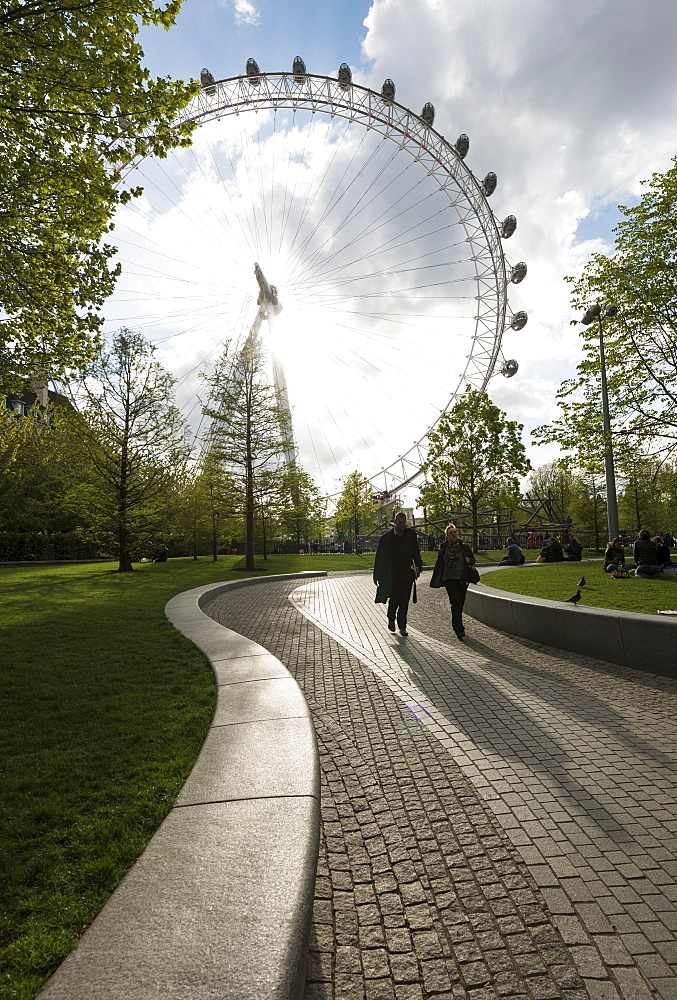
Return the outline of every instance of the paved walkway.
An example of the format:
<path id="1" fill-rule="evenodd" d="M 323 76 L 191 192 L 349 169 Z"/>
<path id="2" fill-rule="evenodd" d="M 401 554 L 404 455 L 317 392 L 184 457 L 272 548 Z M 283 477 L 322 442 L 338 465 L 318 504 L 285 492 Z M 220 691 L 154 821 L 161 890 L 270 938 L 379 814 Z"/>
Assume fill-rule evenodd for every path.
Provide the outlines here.
<path id="1" fill-rule="evenodd" d="M 518 640 L 466 618 L 467 642 L 459 643 L 451 632 L 445 593 L 431 590 L 424 576 L 406 640 L 385 630 L 385 609 L 374 605 L 370 575 L 337 575 L 310 584 L 271 583 L 233 591 L 204 609 L 223 624 L 259 642 L 281 659 L 303 687 L 317 729 L 323 775 L 323 829 L 306 1000 L 420 1000 L 427 997 L 596 1000 L 677 1000 L 677 682 Z"/>

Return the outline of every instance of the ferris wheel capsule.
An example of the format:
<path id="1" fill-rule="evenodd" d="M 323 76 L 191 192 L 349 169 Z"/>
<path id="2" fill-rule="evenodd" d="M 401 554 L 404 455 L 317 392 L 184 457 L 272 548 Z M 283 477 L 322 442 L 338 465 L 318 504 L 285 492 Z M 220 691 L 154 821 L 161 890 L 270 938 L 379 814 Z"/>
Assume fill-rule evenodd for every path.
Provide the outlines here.
<path id="1" fill-rule="evenodd" d="M 513 235 L 517 226 L 517 221 L 515 215 L 510 215 L 506 217 L 501 226 L 501 235 L 505 240 Z"/>
<path id="2" fill-rule="evenodd" d="M 424 122 L 427 125 L 431 127 L 433 125 L 435 116 L 435 109 L 432 103 L 427 102 L 422 109 L 420 117 Z"/>
<path id="3" fill-rule="evenodd" d="M 345 90 L 349 89 L 352 83 L 352 71 L 347 63 L 342 63 L 339 68 L 338 73 L 338 81 L 341 88 Z"/>
<path id="4" fill-rule="evenodd" d="M 512 267 L 510 279 L 512 283 L 518 284 L 523 280 L 527 273 L 527 264 L 524 262 L 519 262 Z"/>
<path id="5" fill-rule="evenodd" d="M 248 58 L 246 65 L 246 72 L 249 82 L 253 86 L 257 86 L 261 83 L 259 78 L 260 70 L 258 64 L 253 58 Z"/>
<path id="6" fill-rule="evenodd" d="M 469 136 L 463 132 L 458 138 L 454 146 L 455 149 L 461 159 L 464 159 L 468 152 L 470 143 Z"/>
<path id="7" fill-rule="evenodd" d="M 209 96 L 213 95 L 216 91 L 215 80 L 211 72 L 207 68 L 203 68 L 200 75 L 201 85 Z"/>
<path id="8" fill-rule="evenodd" d="M 294 81 L 298 84 L 302 83 L 307 72 L 305 62 L 300 56 L 296 56 L 293 61 L 292 70 L 294 77 Z"/>
<path id="9" fill-rule="evenodd" d="M 497 183 L 497 174 L 491 170 L 485 177 L 482 183 L 482 186 L 485 196 L 488 197 L 495 191 Z"/>
<path id="10" fill-rule="evenodd" d="M 518 331 L 524 328 L 528 321 L 528 314 L 523 309 L 512 315 L 510 325 L 511 329 Z"/>
<path id="11" fill-rule="evenodd" d="M 501 373 L 504 377 L 509 378 L 514 376 L 517 372 L 519 368 L 518 362 L 514 359 L 510 359 L 505 361 L 503 366 L 501 369 Z"/>
<path id="12" fill-rule="evenodd" d="M 381 95 L 386 102 L 393 102 L 395 98 L 395 86 L 393 81 L 388 77 L 384 82 L 381 91 Z"/>

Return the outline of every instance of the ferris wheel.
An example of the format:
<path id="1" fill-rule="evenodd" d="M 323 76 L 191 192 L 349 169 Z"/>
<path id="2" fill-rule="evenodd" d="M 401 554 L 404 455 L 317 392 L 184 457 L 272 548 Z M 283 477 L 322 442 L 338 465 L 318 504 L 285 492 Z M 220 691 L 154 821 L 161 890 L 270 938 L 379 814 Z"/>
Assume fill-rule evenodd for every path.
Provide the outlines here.
<path id="1" fill-rule="evenodd" d="M 493 375 L 514 376 L 519 365 L 502 354 L 503 333 L 524 328 L 528 314 L 508 306 L 508 286 L 523 281 L 527 264 L 508 265 L 502 245 L 516 230 L 515 216 L 495 217 L 488 200 L 498 184 L 494 172 L 478 180 L 465 162 L 470 140 L 464 133 L 452 144 L 434 129 L 435 107 L 427 103 L 418 115 L 396 102 L 394 82 L 386 80 L 380 93 L 353 83 L 349 67 L 343 63 L 336 79 L 310 74 L 298 56 L 290 73 L 263 73 L 251 58 L 244 75 L 218 81 L 204 68 L 201 91 L 180 116 L 197 124 L 192 146 L 160 161 L 138 155 L 119 166 L 120 184 L 144 187 L 144 195 L 119 208 L 115 232 L 123 273 L 107 315 L 108 326 L 131 325 L 156 341 L 186 391 L 185 408 L 199 411 L 194 379 L 218 356 L 224 340 L 246 336 L 254 320 L 268 317 L 260 279 L 262 273 L 276 294 L 275 323 L 268 334 L 276 385 L 282 376 L 293 416 L 294 434 L 302 466 L 331 493 L 340 477 L 358 468 L 380 493 L 395 494 L 416 479 L 427 452 L 427 435 L 468 385 L 484 391 Z"/>

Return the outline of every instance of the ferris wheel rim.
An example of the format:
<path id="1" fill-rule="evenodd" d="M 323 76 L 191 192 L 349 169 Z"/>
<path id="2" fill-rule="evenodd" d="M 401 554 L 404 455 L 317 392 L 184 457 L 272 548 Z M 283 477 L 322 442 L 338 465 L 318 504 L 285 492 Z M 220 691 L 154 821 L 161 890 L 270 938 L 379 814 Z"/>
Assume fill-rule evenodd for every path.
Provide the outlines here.
<path id="1" fill-rule="evenodd" d="M 445 137 L 407 107 L 394 100 L 389 100 L 370 88 L 351 82 L 347 84 L 326 75 L 304 73 L 301 78 L 293 72 L 260 72 L 254 77 L 244 74 L 228 77 L 203 87 L 176 118 L 175 125 L 193 121 L 198 126 L 220 118 L 261 110 L 303 110 L 345 118 L 368 129 L 372 129 L 393 140 L 398 134 L 404 141 L 399 144 L 437 180 L 436 172 L 445 173 L 459 189 L 477 217 L 477 226 L 484 238 L 475 237 L 478 243 L 487 248 L 491 257 L 495 292 L 494 317 L 490 333 L 486 320 L 482 318 L 484 332 L 479 335 L 480 305 L 489 294 L 475 296 L 478 306 L 471 349 L 464 368 L 446 404 L 426 431 L 401 455 L 367 478 L 375 486 L 385 485 L 388 492 L 395 493 L 419 478 L 424 446 L 430 433 L 459 397 L 467 384 L 484 392 L 500 360 L 503 334 L 510 324 L 506 324 L 508 272 L 499 225 L 480 182 L 456 149 Z M 116 170 L 121 182 L 151 154 L 141 152 L 120 163 Z M 475 345 L 491 340 L 491 349 L 474 353 Z M 438 166 L 431 169 L 421 159 L 425 154 Z M 143 140 L 153 133 L 149 128 L 135 138 Z M 481 277 L 476 270 L 474 281 L 477 288 Z M 467 232 L 466 223 L 458 219 L 457 223 Z M 459 176 L 466 182 L 467 188 L 460 187 Z M 478 370 L 482 357 L 486 360 L 482 371 Z M 360 95 L 361 104 L 355 101 L 354 94 Z M 218 103 L 228 96 L 238 98 Z"/>

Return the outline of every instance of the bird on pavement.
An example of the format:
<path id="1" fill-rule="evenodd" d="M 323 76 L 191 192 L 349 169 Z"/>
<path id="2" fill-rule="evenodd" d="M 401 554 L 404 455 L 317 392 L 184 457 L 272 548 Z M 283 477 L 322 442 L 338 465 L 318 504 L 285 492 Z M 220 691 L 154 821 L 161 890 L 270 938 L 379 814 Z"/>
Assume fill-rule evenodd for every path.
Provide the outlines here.
<path id="1" fill-rule="evenodd" d="M 586 585 L 586 581 L 584 577 L 582 576 L 577 585 L 579 588 L 584 586 Z"/>
<path id="2" fill-rule="evenodd" d="M 567 599 L 566 598 L 566 602 L 571 603 L 575 605 L 580 601 L 581 597 L 581 592 L 579 588 L 576 593 Z"/>

